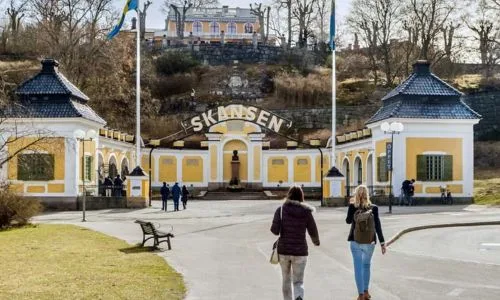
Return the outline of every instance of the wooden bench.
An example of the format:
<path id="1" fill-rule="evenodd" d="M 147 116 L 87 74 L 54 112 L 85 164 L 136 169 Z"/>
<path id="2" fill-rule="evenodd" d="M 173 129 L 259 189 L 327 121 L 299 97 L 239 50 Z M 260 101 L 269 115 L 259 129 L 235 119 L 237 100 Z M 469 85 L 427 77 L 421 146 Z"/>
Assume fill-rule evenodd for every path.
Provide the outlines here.
<path id="1" fill-rule="evenodd" d="M 153 239 L 154 241 L 154 248 L 158 248 L 159 244 L 163 242 L 167 242 L 168 246 L 168 250 L 171 250 L 171 243 L 170 238 L 172 238 L 175 236 L 170 232 L 167 233 L 157 230 L 153 223 L 145 221 L 140 220 L 136 220 L 135 223 L 138 223 L 141 227 L 143 234 L 143 239 L 142 246 L 144 247 L 146 241 Z M 150 236 L 151 237 L 146 237 L 146 236 Z M 160 240 L 160 239 L 164 239 L 165 240 Z"/>

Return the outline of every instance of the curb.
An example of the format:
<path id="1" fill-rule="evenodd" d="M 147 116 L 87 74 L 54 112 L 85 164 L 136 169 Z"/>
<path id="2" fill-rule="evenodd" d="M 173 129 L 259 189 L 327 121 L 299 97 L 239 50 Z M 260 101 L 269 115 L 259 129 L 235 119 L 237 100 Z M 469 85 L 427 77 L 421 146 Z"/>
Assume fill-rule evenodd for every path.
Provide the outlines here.
<path id="1" fill-rule="evenodd" d="M 413 227 L 408 228 L 401 231 L 391 238 L 386 244 L 387 248 L 388 247 L 395 242 L 404 235 L 411 232 L 429 229 L 441 228 L 458 227 L 484 226 L 500 225 L 500 221 L 490 221 L 486 222 L 480 222 L 458 223 L 449 223 L 441 224 L 425 225 Z"/>

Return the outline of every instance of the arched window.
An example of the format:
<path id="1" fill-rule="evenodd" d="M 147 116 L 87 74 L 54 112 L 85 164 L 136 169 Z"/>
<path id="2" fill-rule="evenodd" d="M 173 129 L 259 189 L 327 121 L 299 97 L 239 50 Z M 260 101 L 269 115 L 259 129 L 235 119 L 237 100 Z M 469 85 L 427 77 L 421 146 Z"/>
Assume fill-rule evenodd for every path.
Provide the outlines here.
<path id="1" fill-rule="evenodd" d="M 252 33 L 254 32 L 254 28 L 253 24 L 249 23 L 246 23 L 244 27 L 245 29 L 245 33 Z"/>
<path id="2" fill-rule="evenodd" d="M 123 158 L 122 160 L 121 167 L 121 174 L 122 180 L 125 180 L 128 175 L 129 175 L 128 160 L 127 158 Z"/>
<path id="3" fill-rule="evenodd" d="M 214 21 L 210 23 L 210 33 L 215 34 L 219 34 L 220 32 L 220 28 L 219 23 L 218 23 Z"/>
<path id="4" fill-rule="evenodd" d="M 113 155 L 109 160 L 108 170 L 108 174 L 113 180 L 118 174 L 118 172 L 116 159 Z"/>
<path id="5" fill-rule="evenodd" d="M 196 20 L 193 24 L 193 34 L 195 34 L 202 33 L 203 31 L 203 26 L 201 22 L 197 21 Z"/>
<path id="6" fill-rule="evenodd" d="M 237 28 L 236 23 L 232 22 L 231 21 L 228 25 L 228 34 L 236 34 L 237 32 Z"/>

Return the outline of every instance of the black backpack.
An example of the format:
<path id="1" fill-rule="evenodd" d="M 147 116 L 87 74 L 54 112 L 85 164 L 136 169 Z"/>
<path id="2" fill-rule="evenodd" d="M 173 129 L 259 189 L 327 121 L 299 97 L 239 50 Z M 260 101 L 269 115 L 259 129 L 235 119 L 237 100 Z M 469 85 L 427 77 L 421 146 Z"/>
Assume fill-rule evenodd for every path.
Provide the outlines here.
<path id="1" fill-rule="evenodd" d="M 370 244 L 374 241 L 375 231 L 375 224 L 373 212 L 371 208 L 367 209 L 358 209 L 355 213 L 354 220 L 355 224 L 354 233 L 354 240 L 361 244 Z"/>

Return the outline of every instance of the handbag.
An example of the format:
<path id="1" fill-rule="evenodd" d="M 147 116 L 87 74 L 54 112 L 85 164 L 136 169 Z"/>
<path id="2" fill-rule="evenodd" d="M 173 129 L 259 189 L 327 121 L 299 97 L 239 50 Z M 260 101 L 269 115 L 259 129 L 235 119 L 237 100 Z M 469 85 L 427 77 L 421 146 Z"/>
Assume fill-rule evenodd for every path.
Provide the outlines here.
<path id="1" fill-rule="evenodd" d="M 272 253 L 270 259 L 270 263 L 273 264 L 278 264 L 280 260 L 278 250 L 279 236 L 278 238 L 274 244 L 273 243 Z M 283 217 L 283 206 L 281 206 L 280 211 L 280 224 L 281 222 L 280 231 L 280 237 L 281 235 L 281 231 L 283 223 L 282 221 Z"/>

